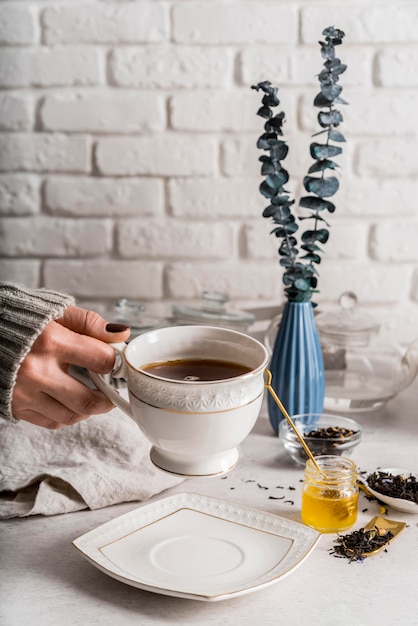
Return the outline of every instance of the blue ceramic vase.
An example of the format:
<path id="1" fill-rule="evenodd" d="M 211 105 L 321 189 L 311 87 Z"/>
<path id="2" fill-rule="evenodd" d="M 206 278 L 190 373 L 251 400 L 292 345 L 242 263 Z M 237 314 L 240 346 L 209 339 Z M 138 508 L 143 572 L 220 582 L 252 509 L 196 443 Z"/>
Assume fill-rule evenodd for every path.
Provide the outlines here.
<path id="1" fill-rule="evenodd" d="M 269 368 L 272 375 L 271 385 L 290 416 L 302 413 L 319 413 L 323 411 L 325 383 L 323 357 L 311 302 L 287 302 L 284 307 L 283 313 L 274 344 Z M 279 422 L 284 418 L 270 393 L 267 398 L 269 418 L 274 430 L 278 432 Z"/>

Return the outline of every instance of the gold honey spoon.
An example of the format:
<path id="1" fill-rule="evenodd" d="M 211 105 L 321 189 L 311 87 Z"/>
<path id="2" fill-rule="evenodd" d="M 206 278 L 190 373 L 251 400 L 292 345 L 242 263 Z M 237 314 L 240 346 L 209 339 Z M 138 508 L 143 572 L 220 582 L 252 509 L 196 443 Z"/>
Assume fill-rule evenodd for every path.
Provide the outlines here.
<path id="1" fill-rule="evenodd" d="M 311 459 L 314 464 L 316 468 L 322 475 L 326 475 L 324 471 L 320 468 L 313 454 L 307 445 L 304 439 L 300 433 L 283 405 L 274 390 L 271 385 L 272 375 L 269 369 L 265 368 L 265 372 L 267 376 L 267 381 L 264 385 L 265 387 L 270 393 L 284 416 L 290 425 L 309 458 Z"/>

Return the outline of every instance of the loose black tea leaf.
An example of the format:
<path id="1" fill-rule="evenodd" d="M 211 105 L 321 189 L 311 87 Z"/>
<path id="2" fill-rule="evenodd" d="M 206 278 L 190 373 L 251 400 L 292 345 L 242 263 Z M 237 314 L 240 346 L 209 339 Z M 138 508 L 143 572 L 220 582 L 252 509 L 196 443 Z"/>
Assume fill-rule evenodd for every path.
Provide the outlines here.
<path id="1" fill-rule="evenodd" d="M 393 533 L 389 530 L 382 532 L 376 527 L 372 529 L 366 530 L 362 528 L 345 535 L 339 535 L 335 541 L 337 545 L 330 549 L 330 553 L 339 558 L 348 558 L 350 562 L 357 561 L 363 561 L 367 554 L 375 550 L 380 548 L 387 543 L 394 537 Z"/>
<path id="2" fill-rule="evenodd" d="M 410 501 L 418 504 L 418 481 L 416 477 L 411 474 L 407 476 L 401 474 L 397 475 L 381 471 L 376 471 L 368 476 L 366 481 L 370 488 L 383 495 Z"/>
<path id="3" fill-rule="evenodd" d="M 303 433 L 303 439 L 314 456 L 333 455 L 339 455 L 343 454 L 347 446 L 355 439 L 360 435 L 358 430 L 335 426 L 328 427 L 320 427 L 309 429 L 309 426 Z M 306 461 L 308 457 L 304 449 L 300 448 L 296 453 L 301 461 Z"/>

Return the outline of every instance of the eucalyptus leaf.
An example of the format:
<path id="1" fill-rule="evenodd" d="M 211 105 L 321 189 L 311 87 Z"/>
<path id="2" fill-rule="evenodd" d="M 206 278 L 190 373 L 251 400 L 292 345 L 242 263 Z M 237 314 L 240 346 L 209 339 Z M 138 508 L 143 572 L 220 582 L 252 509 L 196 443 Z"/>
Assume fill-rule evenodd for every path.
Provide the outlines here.
<path id="1" fill-rule="evenodd" d="M 264 176 L 270 175 L 276 172 L 276 166 L 271 159 L 264 161 L 261 170 L 261 174 Z"/>
<path id="2" fill-rule="evenodd" d="M 299 205 L 302 207 L 317 211 L 321 211 L 326 210 L 330 212 L 334 212 L 336 206 L 332 202 L 313 196 L 305 196 L 300 199 Z"/>
<path id="3" fill-rule="evenodd" d="M 268 150 L 269 149 L 273 146 L 278 143 L 277 136 L 273 133 L 264 133 L 259 139 L 257 143 L 257 147 L 264 150 Z"/>
<path id="4" fill-rule="evenodd" d="M 264 96 L 262 100 L 263 105 L 267 106 L 268 107 L 274 107 L 280 104 L 280 102 L 277 95 L 278 91 L 278 89 L 273 87 L 273 91 L 267 94 L 267 92 Z"/>
<path id="5" fill-rule="evenodd" d="M 342 148 L 337 146 L 320 144 L 316 143 L 311 143 L 310 147 L 310 151 L 311 155 L 314 159 L 323 159 L 336 156 L 342 153 Z"/>
<path id="6" fill-rule="evenodd" d="M 272 204 L 270 206 L 265 208 L 263 212 L 263 217 L 274 217 L 275 222 L 282 222 L 291 217 L 294 222 L 295 220 L 294 216 L 291 213 L 289 206 L 276 206 Z"/>
<path id="7" fill-rule="evenodd" d="M 260 193 L 265 197 L 270 199 L 271 198 L 276 194 L 275 190 L 270 187 L 265 180 L 260 184 L 259 189 Z"/>
<path id="8" fill-rule="evenodd" d="M 266 106 L 262 106 L 257 112 L 257 114 L 258 116 L 269 119 L 268 118 L 272 117 L 273 114 L 270 108 Z"/>
<path id="9" fill-rule="evenodd" d="M 333 111 L 325 112 L 323 111 L 318 113 L 318 120 L 321 127 L 335 126 L 340 124 L 343 120 L 342 116 L 340 112 L 336 110 L 331 110 Z"/>
<path id="10" fill-rule="evenodd" d="M 288 235 L 295 233 L 298 229 L 298 225 L 295 223 L 292 224 L 278 227 L 273 229 L 270 234 L 274 234 L 277 238 L 283 238 L 287 236 Z"/>
<path id="11" fill-rule="evenodd" d="M 314 193 L 322 198 L 330 197 L 335 194 L 339 187 L 339 182 L 337 178 L 333 176 L 326 178 L 325 177 L 319 178 L 314 177 L 310 176 L 304 176 L 303 183 L 306 190 L 311 193 Z"/>
<path id="12" fill-rule="evenodd" d="M 317 161 L 309 168 L 308 173 L 313 173 L 326 170 L 327 169 L 335 169 L 339 167 L 339 165 L 333 161 L 328 159 L 322 159 L 324 160 Z"/>
<path id="13" fill-rule="evenodd" d="M 289 150 L 288 145 L 283 141 L 279 140 L 271 147 L 270 151 L 270 155 L 273 160 L 280 161 L 285 159 L 287 155 Z"/>
<path id="14" fill-rule="evenodd" d="M 295 203 L 295 199 L 290 199 L 289 196 L 288 196 L 281 193 L 280 194 L 273 197 L 272 196 L 271 203 L 277 206 L 287 206 L 289 207 Z M 280 190 L 284 192 L 286 190 Z"/>
<path id="15" fill-rule="evenodd" d="M 320 264 L 321 262 L 321 258 L 318 254 L 308 253 L 304 255 L 303 254 L 301 258 L 308 260 L 313 263 Z"/>
<path id="16" fill-rule="evenodd" d="M 333 141 L 340 142 L 344 142 L 346 141 L 345 138 L 342 133 L 334 129 L 330 129 L 329 132 L 329 139 Z"/>
<path id="17" fill-rule="evenodd" d="M 333 101 L 339 96 L 342 90 L 343 89 L 341 85 L 335 84 L 324 84 L 324 82 L 321 86 L 321 92 L 325 97 L 328 100 L 332 102 Z"/>
<path id="18" fill-rule="evenodd" d="M 293 259 L 288 256 L 286 257 L 284 257 L 279 260 L 279 264 L 283 267 L 289 268 L 292 267 L 293 263 Z"/>
<path id="19" fill-rule="evenodd" d="M 302 240 L 306 243 L 313 243 L 316 241 L 318 241 L 325 244 L 328 239 L 329 235 L 329 231 L 326 229 L 321 229 L 317 230 L 309 230 L 305 231 L 302 235 Z"/>
<path id="20" fill-rule="evenodd" d="M 283 169 L 279 171 L 267 176 L 265 180 L 266 184 L 271 188 L 277 191 L 288 181 L 289 177 L 288 172 Z"/>
<path id="21" fill-rule="evenodd" d="M 316 96 L 314 100 L 314 106 L 320 108 L 327 107 L 325 106 L 330 106 L 330 101 L 324 96 L 322 92 L 321 92 L 316 95 Z"/>

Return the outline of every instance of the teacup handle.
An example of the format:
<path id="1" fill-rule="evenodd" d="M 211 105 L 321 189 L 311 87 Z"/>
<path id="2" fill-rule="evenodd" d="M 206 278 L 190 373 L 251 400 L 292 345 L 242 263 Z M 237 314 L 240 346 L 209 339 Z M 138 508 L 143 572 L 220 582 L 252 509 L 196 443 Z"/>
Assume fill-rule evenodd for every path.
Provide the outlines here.
<path id="1" fill-rule="evenodd" d="M 112 403 L 126 413 L 130 417 L 134 419 L 131 407 L 129 401 L 125 400 L 115 388 L 106 383 L 101 375 L 90 370 L 88 370 L 88 374 L 98 389 L 104 393 Z M 113 377 L 118 378 L 126 377 L 127 368 L 124 357 L 124 353 L 127 347 L 127 344 L 122 342 L 109 344 L 115 351 L 115 365 L 112 374 Z"/>

